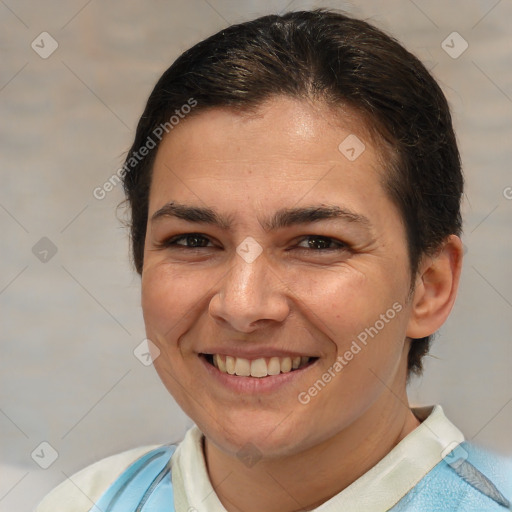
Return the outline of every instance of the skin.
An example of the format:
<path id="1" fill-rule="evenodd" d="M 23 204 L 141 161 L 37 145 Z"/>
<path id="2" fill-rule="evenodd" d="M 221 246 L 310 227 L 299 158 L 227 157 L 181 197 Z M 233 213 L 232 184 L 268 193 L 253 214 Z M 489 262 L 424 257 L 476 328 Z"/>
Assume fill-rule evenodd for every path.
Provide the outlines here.
<path id="1" fill-rule="evenodd" d="M 214 108 L 184 120 L 161 142 L 154 165 L 142 278 L 142 303 L 147 335 L 161 352 L 153 363 L 165 386 L 205 435 L 204 451 L 209 477 L 221 502 L 229 512 L 309 510 L 334 496 L 377 463 L 419 423 L 409 407 L 406 391 L 407 357 L 411 337 L 423 337 L 436 331 L 449 315 L 456 294 L 462 257 L 460 238 L 451 235 L 435 256 L 423 258 L 415 278 L 414 293 L 410 297 L 411 279 L 404 226 L 399 213 L 382 188 L 382 157 L 356 116 L 347 111 L 337 123 L 327 106 L 280 97 L 265 102 L 254 115 L 242 115 L 228 109 Z M 214 345 L 228 355 L 236 348 L 268 347 L 318 357 L 317 362 L 288 384 L 271 393 L 234 393 L 209 375 L 198 353 L 207 353 Z M 368 219 L 369 226 L 340 219 L 327 219 L 269 231 L 263 222 L 280 208 L 336 204 Z M 350 347 L 359 334 L 372 325 L 397 302 L 403 307 L 308 404 L 299 403 L 298 394 L 308 390 Z M 209 208 L 234 220 L 230 229 L 166 216 L 151 221 L 152 214 L 171 202 Z M 367 148 L 355 161 L 349 161 L 337 148 L 349 134 L 356 134 Z M 262 253 L 250 264 L 235 251 L 250 236 L 261 246 Z M 201 233 L 203 247 L 190 248 L 190 239 L 166 246 L 164 241 L 185 233 Z M 250 442 L 260 458 L 255 465 L 247 465 L 237 453 Z M 346 245 L 328 244 L 331 249 L 311 249 L 322 245 L 315 236 L 329 237 Z"/>

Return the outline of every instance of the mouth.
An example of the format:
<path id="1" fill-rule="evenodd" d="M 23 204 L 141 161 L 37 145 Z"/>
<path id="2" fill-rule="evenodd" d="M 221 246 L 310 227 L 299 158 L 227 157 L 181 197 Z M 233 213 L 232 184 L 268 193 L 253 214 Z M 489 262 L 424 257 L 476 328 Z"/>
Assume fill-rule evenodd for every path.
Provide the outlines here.
<path id="1" fill-rule="evenodd" d="M 248 377 L 263 378 L 296 371 L 307 367 L 314 363 L 319 357 L 296 356 L 294 357 L 271 357 L 259 358 L 251 360 L 239 357 L 220 354 L 200 354 L 206 361 L 209 364 L 221 372 L 225 374 L 243 377 Z"/>

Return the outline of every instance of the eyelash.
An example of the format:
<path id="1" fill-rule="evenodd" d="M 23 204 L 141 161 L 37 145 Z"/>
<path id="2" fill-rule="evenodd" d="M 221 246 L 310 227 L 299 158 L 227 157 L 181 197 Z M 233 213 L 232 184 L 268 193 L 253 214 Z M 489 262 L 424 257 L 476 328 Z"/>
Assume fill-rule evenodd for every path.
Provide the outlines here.
<path id="1" fill-rule="evenodd" d="M 192 237 L 210 241 L 208 237 L 199 233 L 188 233 L 180 235 L 165 240 L 158 244 L 160 248 L 174 248 L 187 249 L 191 250 L 208 248 L 210 247 L 189 247 L 185 245 L 181 245 L 176 242 L 185 241 Z M 349 249 L 348 244 L 334 238 L 320 235 L 308 235 L 299 240 L 302 242 L 308 239 L 320 239 L 327 242 L 336 244 L 338 247 L 328 247 L 323 249 L 299 247 L 298 249 L 302 250 L 318 252 L 344 251 Z"/>

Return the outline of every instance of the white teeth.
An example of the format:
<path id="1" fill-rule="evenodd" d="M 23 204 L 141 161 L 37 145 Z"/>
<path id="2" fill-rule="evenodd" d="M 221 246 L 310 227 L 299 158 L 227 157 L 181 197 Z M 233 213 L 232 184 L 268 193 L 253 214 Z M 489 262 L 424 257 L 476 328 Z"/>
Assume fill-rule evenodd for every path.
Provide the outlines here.
<path id="1" fill-rule="evenodd" d="M 235 369 L 235 374 L 239 376 L 250 376 L 251 372 L 251 364 L 249 360 L 241 358 L 236 358 Z"/>
<path id="2" fill-rule="evenodd" d="M 227 373 L 232 375 L 235 374 L 235 358 L 234 358 L 230 356 L 226 356 L 226 367 Z"/>
<path id="3" fill-rule="evenodd" d="M 278 357 L 272 357 L 268 359 L 260 358 L 251 361 L 247 359 L 230 356 L 222 356 L 216 353 L 213 357 L 213 365 L 222 372 L 227 374 L 247 377 L 250 376 L 260 378 L 268 376 L 277 375 L 281 373 L 287 373 L 293 370 L 300 368 L 308 363 L 310 358 L 305 356 L 287 357 L 280 358 Z"/>
<path id="4" fill-rule="evenodd" d="M 281 364 L 281 372 L 286 373 L 291 371 L 292 367 L 292 361 L 290 357 L 286 357 L 282 359 Z"/>
<path id="5" fill-rule="evenodd" d="M 253 377 L 263 377 L 267 376 L 267 365 L 265 361 L 266 360 L 262 358 L 251 361 L 250 374 Z"/>
<path id="6" fill-rule="evenodd" d="M 268 364 L 268 370 L 267 368 L 268 375 L 277 375 L 281 372 L 281 367 L 280 362 L 278 357 L 271 357 Z"/>
<path id="7" fill-rule="evenodd" d="M 224 373 L 228 373 L 227 372 L 226 364 L 222 357 L 220 357 L 217 353 L 214 357 L 214 364 L 216 365 L 218 369 Z"/>

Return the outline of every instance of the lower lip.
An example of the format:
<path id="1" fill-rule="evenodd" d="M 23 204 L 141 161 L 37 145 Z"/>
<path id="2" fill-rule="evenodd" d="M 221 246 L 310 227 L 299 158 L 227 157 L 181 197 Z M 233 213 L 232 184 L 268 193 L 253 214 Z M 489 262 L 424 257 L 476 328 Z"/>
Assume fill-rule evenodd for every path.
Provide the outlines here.
<path id="1" fill-rule="evenodd" d="M 312 367 L 318 362 L 318 359 L 302 368 L 288 372 L 260 378 L 256 377 L 248 377 L 232 375 L 224 373 L 208 362 L 204 356 L 198 356 L 209 375 L 223 386 L 235 392 L 246 394 L 254 394 L 271 393 L 291 383 L 295 382 L 299 379 Z"/>

